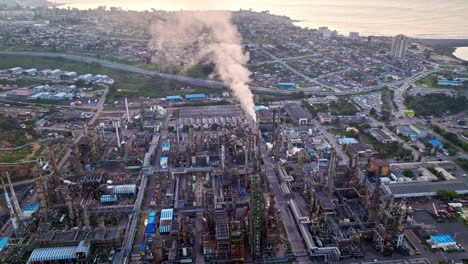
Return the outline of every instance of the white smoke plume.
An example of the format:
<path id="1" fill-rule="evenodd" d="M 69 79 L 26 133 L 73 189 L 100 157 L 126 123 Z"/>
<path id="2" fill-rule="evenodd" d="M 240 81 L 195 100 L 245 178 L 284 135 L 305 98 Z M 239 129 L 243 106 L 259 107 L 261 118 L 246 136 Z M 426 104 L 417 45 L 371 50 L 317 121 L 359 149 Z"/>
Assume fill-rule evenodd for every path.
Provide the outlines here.
<path id="1" fill-rule="evenodd" d="M 181 62 L 187 65 L 191 65 L 208 62 L 214 64 L 215 73 L 222 79 L 231 90 L 240 103 L 243 110 L 252 122 L 256 122 L 256 117 L 253 99 L 253 95 L 249 88 L 250 78 L 250 72 L 246 66 L 249 59 L 248 54 L 244 53 L 242 49 L 240 35 L 231 20 L 231 13 L 227 11 L 179 11 L 177 12 L 170 12 L 166 15 L 152 24 L 151 29 L 152 39 L 149 46 L 157 51 L 154 58 L 158 64 L 172 64 L 180 67 Z"/>

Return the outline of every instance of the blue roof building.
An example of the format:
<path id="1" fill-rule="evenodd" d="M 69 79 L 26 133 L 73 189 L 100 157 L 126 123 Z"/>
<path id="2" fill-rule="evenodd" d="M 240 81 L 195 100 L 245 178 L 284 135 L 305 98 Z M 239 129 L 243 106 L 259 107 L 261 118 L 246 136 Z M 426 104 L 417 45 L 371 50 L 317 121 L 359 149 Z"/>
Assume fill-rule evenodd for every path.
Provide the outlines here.
<path id="1" fill-rule="evenodd" d="M 183 98 L 179 95 L 174 95 L 176 96 L 166 96 L 166 100 L 169 101 L 181 101 L 182 99 Z"/>
<path id="2" fill-rule="evenodd" d="M 107 186 L 106 194 L 107 193 L 113 195 L 126 195 L 130 194 L 135 195 L 137 191 L 137 187 L 136 184 L 128 184 L 124 185 L 119 185 Z"/>
<path id="3" fill-rule="evenodd" d="M 162 211 L 161 209 L 160 222 L 160 233 L 168 233 L 170 232 L 170 228 L 172 224 L 173 213 L 173 209 L 163 209 Z"/>
<path id="4" fill-rule="evenodd" d="M 433 235 L 429 237 L 431 238 L 427 241 L 431 246 L 433 248 L 441 248 L 446 249 L 452 247 L 457 247 L 457 243 L 456 242 L 450 235 L 446 234 L 439 234 L 437 235 Z"/>
<path id="5" fill-rule="evenodd" d="M 161 168 L 165 169 L 166 168 L 168 167 L 168 157 L 164 156 L 160 158 L 160 164 Z"/>
<path id="6" fill-rule="evenodd" d="M 340 138 L 339 140 L 338 138 L 339 144 L 354 144 L 359 142 L 354 138 Z"/>
<path id="7" fill-rule="evenodd" d="M 169 142 L 165 142 L 163 143 L 162 144 L 162 151 L 169 151 L 170 149 L 170 143 Z"/>
<path id="8" fill-rule="evenodd" d="M 90 245 L 88 241 L 80 241 L 80 243 L 76 246 L 59 247 L 45 248 L 38 248 L 34 249 L 29 258 L 27 264 L 37 263 L 41 262 L 54 261 L 82 259 L 86 259 L 89 255 Z"/>
<path id="9" fill-rule="evenodd" d="M 453 80 L 451 80 L 444 78 L 439 78 L 437 82 L 438 82 L 438 85 L 446 86 L 450 86 L 459 87 L 463 85 L 463 83 L 462 81 L 457 79 Z"/>
<path id="10" fill-rule="evenodd" d="M 100 202 L 103 203 L 112 203 L 118 201 L 118 199 L 117 195 L 102 195 L 100 198 Z"/>
<path id="11" fill-rule="evenodd" d="M 39 209 L 39 204 L 37 202 L 33 202 L 26 206 L 23 210 L 23 216 L 27 218 L 31 217 L 32 215 L 32 214 L 36 213 Z"/>
<path id="12" fill-rule="evenodd" d="M 439 149 L 443 148 L 443 145 L 439 140 L 435 139 L 430 139 L 429 142 L 433 147 Z"/>
<path id="13" fill-rule="evenodd" d="M 0 252 L 8 245 L 9 241 L 9 236 L 4 236 L 0 238 Z"/>
<path id="14" fill-rule="evenodd" d="M 264 110 L 268 110 L 270 109 L 266 106 L 262 105 L 259 105 L 255 106 L 255 111 Z"/>
<path id="15" fill-rule="evenodd" d="M 154 211 L 150 211 L 148 218 L 146 227 L 145 231 L 145 235 L 153 235 L 155 234 L 156 218 L 156 212 Z"/>
<path id="16" fill-rule="evenodd" d="M 188 100 L 204 99 L 207 97 L 205 94 L 187 94 L 186 96 L 185 94 L 185 99 Z"/>
<path id="17" fill-rule="evenodd" d="M 281 89 L 290 89 L 297 88 L 297 85 L 295 83 L 291 83 L 287 82 L 289 83 L 278 83 L 277 87 Z"/>

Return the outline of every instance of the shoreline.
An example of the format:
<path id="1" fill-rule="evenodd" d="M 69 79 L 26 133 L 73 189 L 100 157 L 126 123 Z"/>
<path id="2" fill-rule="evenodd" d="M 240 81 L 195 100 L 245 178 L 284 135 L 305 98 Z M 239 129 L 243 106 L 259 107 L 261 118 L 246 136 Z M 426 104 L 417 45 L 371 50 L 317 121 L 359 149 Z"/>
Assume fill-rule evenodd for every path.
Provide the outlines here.
<path id="1" fill-rule="evenodd" d="M 426 46 L 433 48 L 435 52 L 440 54 L 452 57 L 458 59 L 462 60 L 453 55 L 457 47 L 468 47 L 468 37 L 462 38 L 441 37 L 435 38 L 429 38 L 413 37 L 408 35 L 409 38 L 414 40 L 414 42 L 420 43 Z M 63 2 L 47 1 L 48 8 L 53 8 L 66 9 L 65 6 L 71 4 L 68 2 Z M 272 14 L 270 15 L 286 17 L 295 27 L 307 28 L 298 24 L 306 20 L 300 19 L 295 19 L 285 15 L 280 15 Z M 361 35 L 361 37 L 375 36 L 378 37 L 386 37 L 390 38 L 394 36 L 391 35 L 379 34 L 375 34 L 371 35 Z M 122 10 L 128 12 L 146 12 L 150 10 Z M 346 34 L 337 30 L 339 35 L 346 37 Z M 89 9 L 81 9 L 77 8 L 82 11 L 86 11 Z M 234 10 L 227 10 L 225 11 L 238 12 Z M 162 9 L 156 11 L 168 11 Z M 319 28 L 308 28 L 311 29 L 316 30 Z M 113 6 L 109 6 L 106 8 L 110 8 Z M 336 30 L 336 29 L 329 28 L 332 30 Z M 254 12 L 260 12 L 259 10 Z"/>
<path id="2" fill-rule="evenodd" d="M 459 58 L 458 58 L 452 54 L 455 52 L 456 48 L 463 47 L 468 47 L 468 39 L 415 39 L 416 41 L 417 42 L 430 47 L 433 48 L 436 53 L 437 53 L 455 58 L 459 60 L 463 60 Z"/>
<path id="3" fill-rule="evenodd" d="M 451 36 L 445 37 L 441 36 L 436 38 L 430 37 L 413 36 L 406 34 L 403 32 L 400 34 L 403 34 L 414 40 L 441 41 L 466 41 L 468 43 L 468 36 L 464 37 L 459 37 L 461 38 Z M 305 28 L 313 29 L 317 30 L 318 27 L 313 28 L 305 26 L 299 25 L 297 24 L 307 21 L 306 19 L 299 19 L 290 17 L 286 15 L 271 13 L 271 15 L 275 16 L 284 17 L 288 18 L 293 25 L 298 27 Z M 54 4 L 56 8 L 66 9 L 65 6 L 70 4 L 69 2 L 65 2 L 61 3 L 48 1 L 50 3 Z M 381 37 L 393 37 L 393 35 L 377 34 L 372 34 L 366 35 L 362 34 L 359 36 L 364 37 L 372 36 Z M 151 12 L 150 9 L 141 10 L 133 9 L 129 9 L 127 10 L 121 10 L 128 12 Z M 214 9 L 212 10 L 192 10 L 195 11 L 222 11 L 237 12 L 241 10 L 218 10 Z M 346 37 L 346 32 L 333 28 L 328 28 L 331 30 L 336 30 L 341 35 Z M 154 9 L 157 11 L 191 11 L 189 10 L 176 10 Z M 263 12 L 268 10 L 261 11 L 259 10 L 254 10 L 253 12 Z M 117 7 L 119 6 L 106 6 L 106 8 Z M 84 9 L 76 8 L 79 10 L 85 11 L 89 9 Z M 248 9 L 241 9 L 244 11 L 248 11 Z M 466 43 L 462 46 L 468 46 Z M 327 26 L 326 24 L 322 26 Z M 98 9 L 97 8 L 92 9 Z"/>

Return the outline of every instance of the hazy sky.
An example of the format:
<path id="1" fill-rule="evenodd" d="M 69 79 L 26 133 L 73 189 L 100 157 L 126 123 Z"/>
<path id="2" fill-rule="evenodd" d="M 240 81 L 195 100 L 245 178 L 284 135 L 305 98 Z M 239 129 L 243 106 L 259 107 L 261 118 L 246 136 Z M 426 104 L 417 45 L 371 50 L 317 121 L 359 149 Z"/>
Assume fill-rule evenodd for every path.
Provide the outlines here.
<path id="1" fill-rule="evenodd" d="M 70 7 L 85 8 L 94 8 L 100 5 L 111 6 L 119 6 L 124 9 L 141 10 L 157 9 L 174 10 L 186 9 L 191 10 L 215 9 L 220 10 L 235 10 L 252 8 L 257 11 L 270 10 L 273 14 L 286 15 L 297 20 L 304 20 L 298 25 L 311 27 L 328 26 L 342 33 L 357 31 L 367 35 L 371 34 L 382 35 L 393 35 L 402 33 L 414 36 L 435 37 L 445 37 L 468 38 L 468 19 L 466 19 L 468 12 L 468 0 L 234 0 L 112 0 L 54 0 L 58 2 L 70 3 Z"/>

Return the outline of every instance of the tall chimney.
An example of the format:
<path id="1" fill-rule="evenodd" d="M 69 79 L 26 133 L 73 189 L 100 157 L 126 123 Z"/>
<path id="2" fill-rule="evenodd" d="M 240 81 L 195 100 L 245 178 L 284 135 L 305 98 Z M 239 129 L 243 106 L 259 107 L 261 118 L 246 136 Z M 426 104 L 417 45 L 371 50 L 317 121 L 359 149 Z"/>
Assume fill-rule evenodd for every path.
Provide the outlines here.
<path id="1" fill-rule="evenodd" d="M 130 118 L 129 109 L 128 102 L 127 98 L 125 98 L 125 102 L 126 110 L 127 120 L 129 124 L 130 122 Z"/>
<path id="2" fill-rule="evenodd" d="M 3 186 L 5 198 L 6 202 L 10 212 L 10 217 L 15 235 L 18 236 L 18 230 L 17 219 L 16 214 L 11 203 L 7 190 L 3 177 L 1 177 L 1 181 Z"/>
<path id="3" fill-rule="evenodd" d="M 114 119 L 113 122 L 113 124 L 116 130 L 116 134 L 117 144 L 119 149 L 121 148 L 121 144 L 120 137 L 119 133 L 120 121 L 119 119 Z"/>
<path id="4" fill-rule="evenodd" d="M 17 219 L 21 221 L 23 220 L 23 216 L 21 207 L 20 206 L 14 189 L 8 172 L 6 172 L 6 176 L 8 181 L 9 186 L 12 197 L 13 207 L 14 205 L 14 210 L 16 211 L 16 215 L 17 215 L 19 219 Z"/>

